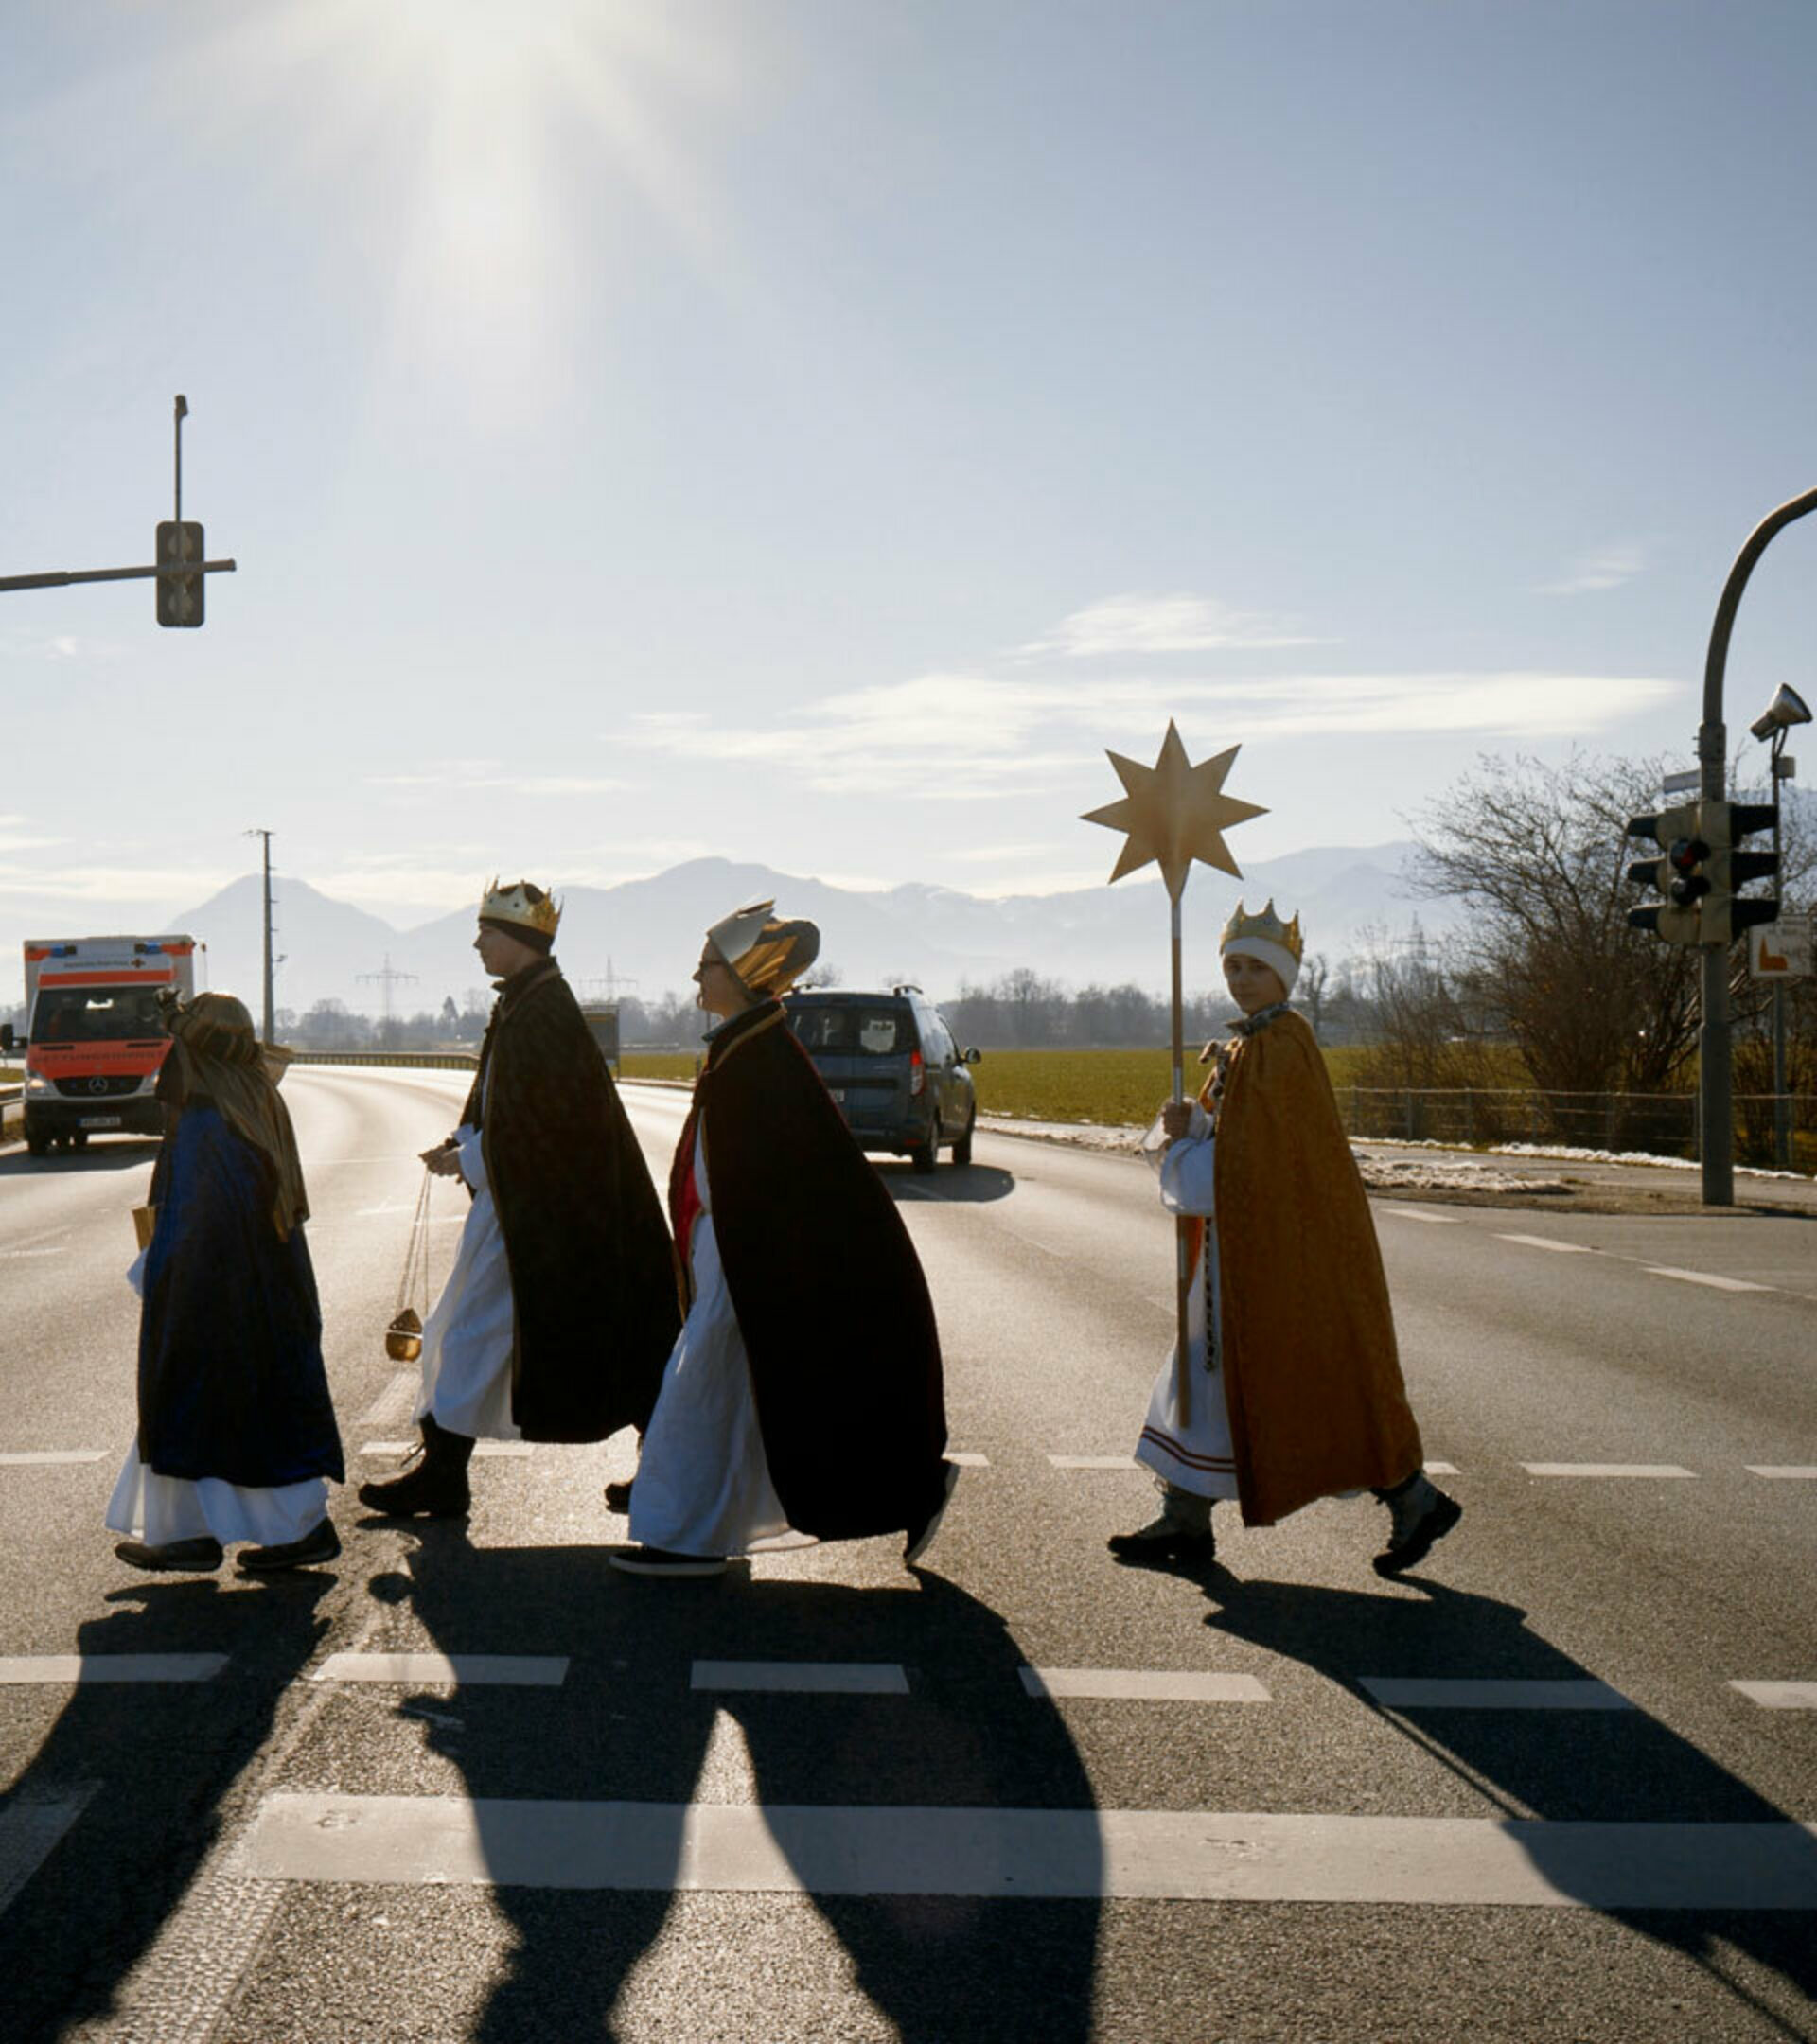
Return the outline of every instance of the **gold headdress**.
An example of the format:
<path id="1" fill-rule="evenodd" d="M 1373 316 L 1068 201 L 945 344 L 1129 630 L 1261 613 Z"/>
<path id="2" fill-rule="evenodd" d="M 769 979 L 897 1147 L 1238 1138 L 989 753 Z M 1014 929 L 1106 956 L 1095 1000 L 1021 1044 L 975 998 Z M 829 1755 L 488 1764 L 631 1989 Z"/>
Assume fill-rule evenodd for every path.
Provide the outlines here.
<path id="1" fill-rule="evenodd" d="M 817 925 L 804 920 L 780 920 L 775 917 L 773 900 L 751 903 L 714 925 L 707 933 L 707 943 L 752 994 L 780 996 L 812 965 L 819 953 L 820 934 Z"/>
<path id="2" fill-rule="evenodd" d="M 510 934 L 520 934 L 546 951 L 553 943 L 563 911 L 551 895 L 522 880 L 503 886 L 495 876 L 486 889 L 478 911 L 480 921 L 504 925 Z"/>
<path id="3" fill-rule="evenodd" d="M 1280 922 L 1271 897 L 1260 915 L 1247 915 L 1241 901 L 1224 930 L 1220 943 L 1220 955 L 1236 954 L 1254 958 L 1272 968 L 1281 979 L 1283 989 L 1290 995 L 1301 962 L 1303 944 L 1297 912 L 1288 924 Z"/>

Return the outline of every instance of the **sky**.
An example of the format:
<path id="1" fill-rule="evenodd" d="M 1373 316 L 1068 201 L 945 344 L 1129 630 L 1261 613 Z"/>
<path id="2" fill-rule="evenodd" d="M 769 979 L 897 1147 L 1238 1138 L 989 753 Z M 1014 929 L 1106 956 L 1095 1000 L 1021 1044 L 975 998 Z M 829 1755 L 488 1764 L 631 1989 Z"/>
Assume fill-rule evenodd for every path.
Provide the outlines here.
<path id="1" fill-rule="evenodd" d="M 258 827 L 286 872 L 408 927 L 471 899 L 493 872 L 599 887 L 711 854 L 863 888 L 917 881 L 993 895 L 1103 882 L 1119 847 L 1079 815 L 1120 795 L 1104 749 L 1153 761 L 1171 715 L 1194 760 L 1241 745 L 1226 789 L 1269 810 L 1229 838 L 1237 858 L 1394 839 L 1483 752 L 1692 757 L 1709 623 L 1731 560 L 1759 519 L 1817 482 L 1816 10 L 1801 0 L 14 0 L 0 19 L 0 273 L 7 281 L 0 575 L 142 563 L 171 503 L 171 396 L 185 392 L 184 508 L 238 572 L 210 578 L 201 630 L 158 629 L 148 582 L 0 594 L 0 938 L 153 927 L 256 864 Z M 1731 745 L 1782 680 L 1811 692 L 1817 517 L 1774 543 L 1742 604 L 1728 671 Z"/>

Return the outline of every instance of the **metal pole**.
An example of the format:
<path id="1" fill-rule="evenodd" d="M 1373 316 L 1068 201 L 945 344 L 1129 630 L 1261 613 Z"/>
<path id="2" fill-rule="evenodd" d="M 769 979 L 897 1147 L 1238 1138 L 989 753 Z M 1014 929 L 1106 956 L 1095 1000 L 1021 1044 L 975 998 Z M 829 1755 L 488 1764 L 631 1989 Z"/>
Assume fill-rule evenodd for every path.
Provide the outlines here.
<path id="1" fill-rule="evenodd" d="M 1190 1335 L 1190 1293 L 1191 1278 L 1191 1221 L 1181 1214 L 1176 1217 L 1176 1396 L 1179 1424 L 1183 1430 L 1191 1424 L 1191 1356 Z M 1184 1101 L 1184 1084 L 1181 892 L 1171 893 L 1172 1011 L 1172 1091 L 1175 1102 Z M 1207 1301 L 1208 1338 L 1209 1342 L 1211 1301 L 1208 1270 Z M 1210 1245 L 1208 1240 L 1205 1252 L 1208 1256 Z"/>
<path id="2" fill-rule="evenodd" d="M 173 400 L 174 467 L 174 520 L 180 523 L 182 520 L 182 478 L 181 433 L 182 422 L 188 410 L 185 396 L 179 393 Z"/>
<path id="3" fill-rule="evenodd" d="M 1726 1206 L 1734 1204 L 1731 1041 L 1728 986 L 1729 943 L 1725 941 L 1702 945 L 1699 1091 L 1702 1195 L 1705 1205 Z M 1816 488 L 1784 503 L 1763 520 L 1747 540 L 1732 567 L 1717 608 L 1706 659 L 1702 721 L 1698 733 L 1701 799 L 1720 802 L 1725 795 L 1726 732 L 1723 721 L 1723 686 L 1729 643 L 1741 595 L 1761 554 L 1781 529 L 1817 508 Z"/>
<path id="4" fill-rule="evenodd" d="M 1775 980 L 1773 990 L 1773 1084 L 1774 1095 L 1774 1156 L 1776 1169 L 1788 1170 L 1791 1162 L 1791 1104 L 1787 1090 L 1787 1031 L 1784 980 Z"/>
<path id="5" fill-rule="evenodd" d="M 263 1022 L 262 1040 L 268 1048 L 274 1045 L 273 978 L 271 865 L 270 842 L 273 833 L 268 829 L 253 828 L 244 834 L 261 837 L 263 850 Z"/>

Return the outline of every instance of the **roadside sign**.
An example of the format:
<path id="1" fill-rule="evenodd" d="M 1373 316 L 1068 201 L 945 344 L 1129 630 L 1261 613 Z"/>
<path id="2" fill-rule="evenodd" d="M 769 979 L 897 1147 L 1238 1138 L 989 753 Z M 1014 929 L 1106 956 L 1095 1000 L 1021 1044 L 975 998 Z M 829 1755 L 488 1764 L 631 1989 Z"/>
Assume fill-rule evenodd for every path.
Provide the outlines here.
<path id="1" fill-rule="evenodd" d="M 1697 793 L 1701 787 L 1701 769 L 1690 770 L 1666 775 L 1662 781 L 1662 795 L 1668 796 L 1685 793 Z"/>
<path id="2" fill-rule="evenodd" d="M 1748 931 L 1750 975 L 1756 979 L 1782 979 L 1813 975 L 1813 931 L 1810 912 L 1801 914 L 1783 912 L 1774 924 L 1755 926 Z"/>

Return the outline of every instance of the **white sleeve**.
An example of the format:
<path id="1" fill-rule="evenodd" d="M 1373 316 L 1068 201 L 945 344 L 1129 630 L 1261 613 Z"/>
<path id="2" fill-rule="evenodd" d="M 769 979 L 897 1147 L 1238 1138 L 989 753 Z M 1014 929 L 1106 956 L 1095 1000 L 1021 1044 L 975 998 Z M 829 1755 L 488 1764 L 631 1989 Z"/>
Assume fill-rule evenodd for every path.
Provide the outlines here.
<path id="1" fill-rule="evenodd" d="M 1173 1214 L 1210 1216 L 1214 1211 L 1215 1138 L 1203 1110 L 1195 1107 L 1191 1132 L 1170 1147 L 1160 1161 L 1160 1191 L 1163 1207 Z"/>
<path id="2" fill-rule="evenodd" d="M 465 1123 L 455 1134 L 455 1141 L 458 1147 L 460 1167 L 463 1176 L 475 1193 L 486 1189 L 486 1176 L 481 1132 Z"/>

